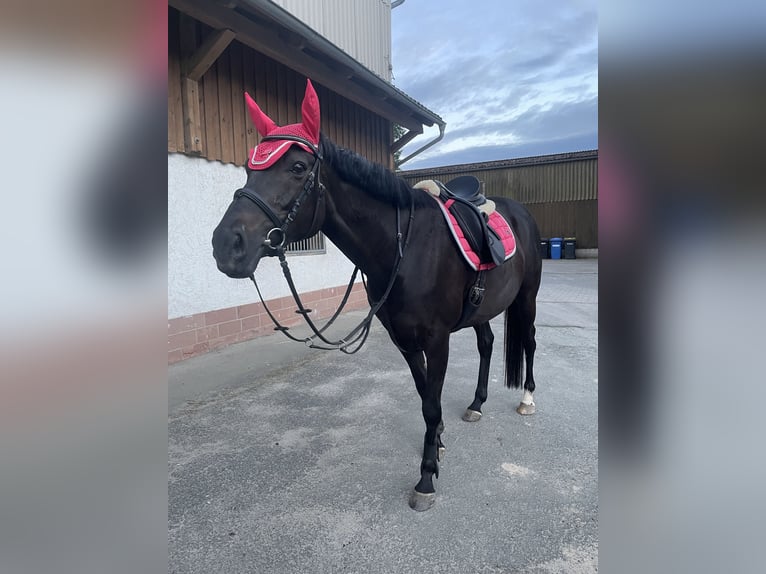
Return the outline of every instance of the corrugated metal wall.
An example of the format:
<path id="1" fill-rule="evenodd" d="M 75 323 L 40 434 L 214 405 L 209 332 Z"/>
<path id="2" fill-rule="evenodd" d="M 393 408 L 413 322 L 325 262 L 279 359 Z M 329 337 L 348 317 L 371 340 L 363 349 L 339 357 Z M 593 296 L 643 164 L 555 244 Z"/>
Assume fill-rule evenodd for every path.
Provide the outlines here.
<path id="1" fill-rule="evenodd" d="M 300 118 L 300 107 L 305 89 L 305 77 L 234 40 L 199 81 L 199 96 L 202 130 L 202 156 L 208 159 L 241 165 L 245 163 L 248 151 L 257 144 L 260 139 L 247 114 L 243 93 L 245 89 L 272 119 L 280 125 L 299 122 Z M 336 143 L 353 150 L 382 165 L 390 165 L 391 123 L 316 83 L 315 84 L 321 107 L 321 130 Z M 184 142 L 183 117 L 181 90 L 181 51 L 179 37 L 179 13 L 171 8 L 169 12 L 168 61 L 168 151 L 186 153 Z M 196 45 L 200 45 L 212 30 L 204 24 L 196 22 Z"/>
<path id="2" fill-rule="evenodd" d="M 271 0 L 276 4 L 282 7 L 336 45 L 383 79 L 391 81 L 391 15 L 390 0 Z"/>
<path id="3" fill-rule="evenodd" d="M 485 195 L 509 197 L 526 205 L 535 218 L 543 237 L 563 236 L 573 236 L 577 238 L 579 248 L 594 248 L 598 246 L 598 162 L 597 151 L 532 158 L 399 172 L 412 185 L 423 179 L 436 179 L 445 182 L 462 175 L 474 175 L 483 183 Z"/>

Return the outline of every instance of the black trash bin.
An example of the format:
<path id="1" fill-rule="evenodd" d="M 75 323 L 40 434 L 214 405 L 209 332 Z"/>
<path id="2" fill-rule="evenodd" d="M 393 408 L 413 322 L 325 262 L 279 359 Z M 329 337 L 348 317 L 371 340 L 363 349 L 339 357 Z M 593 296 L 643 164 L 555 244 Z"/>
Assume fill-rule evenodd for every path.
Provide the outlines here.
<path id="1" fill-rule="evenodd" d="M 541 259 L 550 259 L 550 243 L 548 238 L 541 238 L 539 246 L 539 251 Z"/>
<path id="2" fill-rule="evenodd" d="M 563 259 L 576 259 L 575 249 L 576 251 L 576 238 L 572 237 L 564 238 L 563 247 Z"/>

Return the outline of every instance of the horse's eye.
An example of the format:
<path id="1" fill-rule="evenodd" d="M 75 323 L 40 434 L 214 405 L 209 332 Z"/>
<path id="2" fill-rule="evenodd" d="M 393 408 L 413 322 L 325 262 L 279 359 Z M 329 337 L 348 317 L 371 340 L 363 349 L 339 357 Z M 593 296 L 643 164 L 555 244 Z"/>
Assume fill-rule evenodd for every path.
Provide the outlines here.
<path id="1" fill-rule="evenodd" d="M 292 166 L 291 171 L 294 173 L 299 175 L 305 172 L 307 168 L 306 164 L 302 162 L 297 162 Z"/>

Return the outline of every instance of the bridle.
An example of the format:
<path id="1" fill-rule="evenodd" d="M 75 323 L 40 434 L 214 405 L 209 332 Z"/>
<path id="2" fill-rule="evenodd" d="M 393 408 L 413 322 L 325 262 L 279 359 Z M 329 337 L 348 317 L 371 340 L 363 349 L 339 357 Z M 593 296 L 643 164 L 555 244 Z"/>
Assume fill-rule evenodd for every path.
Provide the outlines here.
<path id="1" fill-rule="evenodd" d="M 319 180 L 319 173 L 322 156 L 318 147 L 311 142 L 298 136 L 286 135 L 264 136 L 261 141 L 272 140 L 288 140 L 297 142 L 307 147 L 316 158 L 300 193 L 294 201 L 283 222 L 268 204 L 253 191 L 244 187 L 234 192 L 234 200 L 244 197 L 251 201 L 271 220 L 275 227 L 268 231 L 263 243 L 269 248 L 268 256 L 277 256 L 284 253 L 287 230 L 294 220 L 304 200 L 318 187 L 319 190 L 309 236 L 315 234 L 318 230 L 318 213 L 325 189 L 323 184 Z M 279 235 L 276 243 L 272 235 L 276 231 Z"/>
<path id="2" fill-rule="evenodd" d="M 251 190 L 243 187 L 235 192 L 234 199 L 245 197 L 254 203 L 275 225 L 266 235 L 263 244 L 270 248 L 268 255 L 278 257 L 289 288 L 298 308 L 296 312 L 302 316 L 313 333 L 311 337 L 299 338 L 289 333 L 289 327 L 280 324 L 268 307 L 264 300 L 254 274 L 249 277 L 255 285 L 262 305 L 275 326 L 275 330 L 282 332 L 291 340 L 304 343 L 310 348 L 325 350 L 339 350 L 347 354 L 353 354 L 360 350 L 369 335 L 372 319 L 386 301 L 394 284 L 409 241 L 414 219 L 414 200 L 410 196 L 410 212 L 405 237 L 401 231 L 401 216 L 398 204 L 396 210 L 397 246 L 396 259 L 386 288 L 381 298 L 375 304 L 371 303 L 370 311 L 363 321 L 344 337 L 336 341 L 329 340 L 322 333 L 337 319 L 348 300 L 360 269 L 356 265 L 340 305 L 333 315 L 324 326 L 318 329 L 308 315 L 313 311 L 304 306 L 293 282 L 285 254 L 286 234 L 288 228 L 294 220 L 304 200 L 318 187 L 318 195 L 309 236 L 319 231 L 318 213 L 325 189 L 324 185 L 319 180 L 322 155 L 318 147 L 309 141 L 298 136 L 286 135 L 264 136 L 261 140 L 288 140 L 297 142 L 307 147 L 313 153 L 315 160 L 301 191 L 289 210 L 285 220 L 281 221 L 279 217 L 264 200 Z M 369 302 L 370 297 L 366 281 L 363 274 L 362 278 Z M 280 234 L 277 243 L 271 235 L 276 232 Z M 323 344 L 316 344 L 316 339 L 320 340 Z"/>

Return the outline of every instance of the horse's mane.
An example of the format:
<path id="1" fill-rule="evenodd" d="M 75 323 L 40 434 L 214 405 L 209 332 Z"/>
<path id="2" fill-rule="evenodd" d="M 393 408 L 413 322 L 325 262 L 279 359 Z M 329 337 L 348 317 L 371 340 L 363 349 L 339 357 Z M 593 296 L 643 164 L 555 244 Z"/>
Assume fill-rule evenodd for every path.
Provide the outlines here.
<path id="1" fill-rule="evenodd" d="M 415 190 L 402 178 L 397 176 L 385 167 L 372 162 L 350 150 L 338 146 L 322 133 L 320 139 L 320 145 L 324 160 L 332 167 L 340 178 L 362 190 L 366 193 L 384 202 L 403 207 L 409 207 L 410 201 L 414 201 L 415 207 L 435 205 L 426 192 L 419 190 Z"/>

